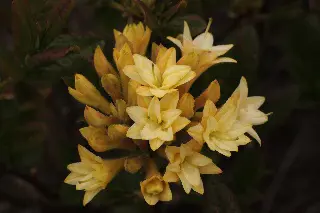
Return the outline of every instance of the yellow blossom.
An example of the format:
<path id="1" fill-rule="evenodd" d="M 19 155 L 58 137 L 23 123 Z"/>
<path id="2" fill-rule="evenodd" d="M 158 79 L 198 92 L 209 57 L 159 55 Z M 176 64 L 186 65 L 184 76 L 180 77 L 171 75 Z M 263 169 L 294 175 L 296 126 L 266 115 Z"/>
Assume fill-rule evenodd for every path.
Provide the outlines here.
<path id="1" fill-rule="evenodd" d="M 146 179 L 140 183 L 141 189 L 142 194 L 146 202 L 150 205 L 154 205 L 159 201 L 168 201 L 172 200 L 172 194 L 168 182 L 164 181 L 162 177 L 158 171 L 156 166 L 154 162 L 150 159 L 146 164 Z"/>
<path id="2" fill-rule="evenodd" d="M 150 38 L 151 34 L 151 30 L 146 26 L 146 27 L 140 22 L 137 24 L 127 24 L 122 33 L 116 30 L 114 30 L 114 34 L 116 42 L 116 47 L 117 49 L 121 49 L 125 43 L 127 43 L 133 53 L 144 55 L 146 51 Z"/>
<path id="3" fill-rule="evenodd" d="M 102 86 L 107 93 L 109 94 L 113 101 L 114 103 L 117 100 L 122 98 L 121 85 L 120 79 L 115 75 L 113 74 L 104 74 L 101 78 L 101 82 Z"/>
<path id="4" fill-rule="evenodd" d="M 203 183 L 200 174 L 219 174 L 222 172 L 221 169 L 214 164 L 211 159 L 201 154 L 193 149 L 192 140 L 186 144 L 181 144 L 181 147 L 171 146 L 167 146 L 165 151 L 169 162 L 168 166 L 166 167 L 166 171 L 163 177 L 164 180 L 168 182 L 176 182 L 180 180 L 185 191 L 188 195 L 192 189 L 200 194 L 204 193 Z"/>
<path id="5" fill-rule="evenodd" d="M 136 91 L 138 95 L 145 96 L 155 96 L 159 98 L 163 97 L 166 94 L 171 93 L 177 90 L 176 87 L 186 83 L 195 77 L 195 73 L 191 69 L 189 66 L 183 65 L 176 65 L 175 60 L 175 49 L 168 49 L 173 57 L 166 57 L 166 60 L 161 60 L 161 63 L 155 64 L 150 60 L 143 56 L 135 54 L 133 57 L 135 65 L 127 66 L 124 68 L 124 72 L 128 77 L 137 82 L 143 86 L 138 87 Z"/>
<path id="6" fill-rule="evenodd" d="M 148 108 L 137 106 L 132 106 L 127 108 L 127 112 L 131 119 L 135 122 L 129 129 L 127 133 L 127 137 L 134 139 L 138 139 L 149 140 L 149 143 L 152 150 L 157 150 L 164 142 L 168 141 L 172 141 L 174 138 L 174 134 L 184 128 L 190 121 L 186 118 L 180 116 L 181 110 L 176 108 L 179 96 L 177 91 L 166 95 L 159 101 L 158 97 L 153 97 L 150 103 Z"/>
<path id="7" fill-rule="evenodd" d="M 124 159 L 104 160 L 97 156 L 92 153 L 80 145 L 78 145 L 78 149 L 81 161 L 76 163 L 69 164 L 67 168 L 71 173 L 65 178 L 64 182 L 71 185 L 75 185 L 77 190 L 84 190 L 85 194 L 83 200 L 83 205 L 85 205 L 93 199 L 101 190 L 105 189 L 112 180 L 123 167 Z"/>
<path id="8" fill-rule="evenodd" d="M 181 87 L 180 91 L 184 93 L 188 91 L 192 85 L 195 80 L 205 71 L 211 66 L 220 63 L 230 62 L 235 63 L 235 60 L 227 57 L 218 57 L 223 55 L 231 49 L 234 45 L 222 45 L 214 46 L 213 44 L 214 40 L 213 36 L 209 31 L 212 19 L 210 19 L 205 32 L 199 35 L 192 39 L 191 33 L 187 22 L 184 22 L 184 31 L 182 36 L 178 36 L 181 40 L 170 37 L 167 38 L 181 49 L 183 57 L 179 60 L 178 64 L 182 64 L 189 65 L 196 73 L 196 77 L 186 84 Z"/>
<path id="9" fill-rule="evenodd" d="M 86 127 L 82 128 L 79 130 L 82 135 L 88 142 L 91 147 L 97 152 L 103 152 L 112 149 L 119 148 L 126 149 L 130 149 L 133 145 L 130 141 L 126 140 L 125 141 L 126 134 L 128 127 L 123 125 L 117 124 L 112 124 L 114 125 L 110 125 L 107 129 L 103 127 L 104 128 L 99 128 L 91 126 Z"/>
<path id="10" fill-rule="evenodd" d="M 107 114 L 111 113 L 110 112 L 110 103 L 105 99 L 91 82 L 87 80 L 84 76 L 80 74 L 76 74 L 75 77 L 75 89 L 68 87 L 69 93 L 76 99 L 80 102 L 98 109 Z"/>
<path id="11" fill-rule="evenodd" d="M 117 69 L 119 72 L 121 83 L 123 96 L 125 101 L 127 101 L 128 97 L 128 86 L 129 78 L 124 74 L 123 70 L 125 66 L 134 64 L 132 52 L 130 48 L 126 42 L 120 49 L 114 48 L 113 55 L 114 61 L 117 67 Z"/>
<path id="12" fill-rule="evenodd" d="M 95 49 L 94 58 L 94 64 L 97 74 L 101 77 L 105 74 L 111 74 L 116 75 L 117 73 L 109 62 L 106 58 L 102 51 L 100 46 L 99 46 Z"/>
<path id="13" fill-rule="evenodd" d="M 241 94 L 240 95 L 239 111 L 238 120 L 242 123 L 246 123 L 252 125 L 260 125 L 266 123 L 268 120 L 268 115 L 259 110 L 260 106 L 265 102 L 265 98 L 261 96 L 256 96 L 248 97 L 248 88 L 246 80 L 244 77 L 241 77 L 241 82 L 238 89 Z M 253 128 L 251 128 L 246 132 L 249 134 L 258 141 L 261 146 L 261 139 Z"/>
<path id="14" fill-rule="evenodd" d="M 251 129 L 252 124 L 248 123 L 238 120 L 240 105 L 244 96 L 243 95 L 247 89 L 245 83 L 242 79 L 239 86 L 232 95 L 222 107 L 218 110 L 214 104 L 211 100 L 207 100 L 207 101 L 204 107 L 202 119 L 200 123 L 188 129 L 188 133 L 196 140 L 200 143 L 205 142 L 212 151 L 217 151 L 222 154 L 229 157 L 231 156 L 231 151 L 238 151 L 238 146 L 247 144 L 252 140 L 243 134 L 247 132 Z"/>
<path id="15" fill-rule="evenodd" d="M 86 106 L 84 112 L 84 117 L 87 123 L 92 126 L 97 127 L 103 127 L 108 126 L 111 124 L 116 122 L 117 120 L 116 118 L 111 116 L 107 116 L 92 108 L 88 106 Z"/>

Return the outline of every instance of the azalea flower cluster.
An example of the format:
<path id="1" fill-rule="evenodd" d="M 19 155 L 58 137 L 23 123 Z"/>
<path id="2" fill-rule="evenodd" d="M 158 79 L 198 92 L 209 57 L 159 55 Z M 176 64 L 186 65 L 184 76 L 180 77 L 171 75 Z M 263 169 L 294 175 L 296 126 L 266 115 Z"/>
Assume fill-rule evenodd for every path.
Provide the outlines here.
<path id="1" fill-rule="evenodd" d="M 240 145 L 246 145 L 253 138 L 260 142 L 260 138 L 252 127 L 265 123 L 268 119 L 268 115 L 258 110 L 264 101 L 264 97 L 248 97 L 248 89 L 245 77 L 241 78 L 240 83 L 228 100 L 218 108 L 216 104 L 220 97 L 220 87 L 217 80 L 213 81 L 201 95 L 195 97 L 190 94 L 189 90 L 195 80 L 210 67 L 216 64 L 228 62 L 235 63 L 234 59 L 222 56 L 231 49 L 234 45 L 213 45 L 213 36 L 209 31 L 211 19 L 204 33 L 192 38 L 188 24 L 185 21 L 183 34 L 175 38 L 167 37 L 180 48 L 182 57 L 177 60 L 176 51 L 174 47 L 169 48 L 153 43 L 150 58 L 145 56 L 152 30 L 142 24 L 128 24 L 122 32 L 114 30 L 115 42 L 115 47 L 113 51 L 113 58 L 116 69 L 105 57 L 100 47 L 96 48 L 94 55 L 94 66 L 101 81 L 101 85 L 109 96 L 109 99 L 103 96 L 95 86 L 83 76 L 79 74 L 75 74 L 75 88 L 69 87 L 69 93 L 80 102 L 86 105 L 84 112 L 84 117 L 88 126 L 79 130 L 97 156 L 79 144 L 78 149 L 81 161 L 68 165 L 69 174 L 65 180 L 67 184 L 75 185 L 77 190 L 85 190 L 83 202 L 84 206 L 92 200 L 95 195 L 105 188 L 122 169 L 133 174 L 144 169 L 146 176 L 140 183 L 141 193 L 147 203 L 154 206 L 158 201 L 171 201 L 173 196 L 169 184 L 176 183 L 181 184 L 187 194 L 192 190 L 200 194 L 205 193 L 201 176 L 203 174 L 221 174 L 221 170 L 211 159 L 200 153 L 204 146 L 225 156 L 230 157 L 232 152 L 237 151 Z M 113 149 L 123 149 L 131 151 L 141 150 L 145 155 L 138 155 L 124 157 L 116 159 L 102 159 L 98 154 Z M 166 158 L 168 163 L 162 175 L 154 160 L 156 156 Z"/>

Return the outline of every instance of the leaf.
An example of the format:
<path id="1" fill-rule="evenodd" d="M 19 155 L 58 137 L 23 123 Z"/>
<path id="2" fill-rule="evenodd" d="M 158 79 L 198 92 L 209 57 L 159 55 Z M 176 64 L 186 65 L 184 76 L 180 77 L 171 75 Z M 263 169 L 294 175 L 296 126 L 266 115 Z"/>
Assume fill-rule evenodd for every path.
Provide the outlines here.
<path id="1" fill-rule="evenodd" d="M 204 205 L 207 207 L 204 209 L 204 213 L 240 213 L 241 211 L 235 196 L 231 190 L 223 183 L 219 181 L 219 179 L 213 176 L 210 176 L 205 185 L 205 190 L 204 199 L 205 197 Z"/>
<path id="2" fill-rule="evenodd" d="M 50 25 L 46 31 L 46 34 L 45 43 L 48 43 L 61 33 L 62 30 L 67 22 L 68 18 L 72 11 L 75 5 L 75 0 L 58 0 L 60 1 L 55 1 L 53 5 L 52 4 L 52 9 L 47 16 L 48 21 Z"/>
<path id="3" fill-rule="evenodd" d="M 184 22 L 185 21 L 189 24 L 190 30 L 193 37 L 200 34 L 201 33 L 206 29 L 207 23 L 204 19 L 199 16 L 194 14 L 189 14 L 191 15 L 180 16 L 173 19 L 169 22 L 167 28 L 171 29 L 174 33 L 175 35 L 180 34 L 183 32 Z"/>

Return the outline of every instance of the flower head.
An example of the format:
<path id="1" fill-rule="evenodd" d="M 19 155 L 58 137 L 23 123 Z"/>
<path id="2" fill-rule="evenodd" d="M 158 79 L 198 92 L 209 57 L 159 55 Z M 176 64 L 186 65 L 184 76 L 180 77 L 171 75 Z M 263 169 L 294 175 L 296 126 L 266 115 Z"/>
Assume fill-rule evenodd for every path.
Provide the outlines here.
<path id="1" fill-rule="evenodd" d="M 163 179 L 168 182 L 176 182 L 180 180 L 185 191 L 188 195 L 192 189 L 200 194 L 204 193 L 203 183 L 200 174 L 219 174 L 223 171 L 213 163 L 211 159 L 201 154 L 193 149 L 192 140 L 186 144 L 182 144 L 180 147 L 172 146 L 167 146 L 165 152 L 169 162 L 168 166 L 166 168 L 166 172 L 164 175 Z"/>
<path id="2" fill-rule="evenodd" d="M 220 63 L 231 62 L 235 63 L 235 60 L 227 57 L 218 57 L 223 55 L 229 51 L 234 45 L 221 45 L 215 46 L 213 45 L 214 41 L 213 35 L 209 31 L 212 19 L 210 19 L 205 32 L 199 35 L 192 39 L 191 33 L 187 22 L 184 22 L 184 28 L 183 35 L 178 37 L 181 39 L 177 39 L 172 37 L 168 37 L 168 39 L 178 46 L 181 49 L 183 57 L 178 61 L 178 65 L 179 64 L 189 65 L 196 73 L 196 77 L 186 84 L 179 90 L 186 93 L 190 88 L 195 80 L 205 71 L 210 67 L 216 64 Z"/>
<path id="3" fill-rule="evenodd" d="M 144 55 L 146 51 L 150 38 L 151 34 L 151 30 L 147 27 L 143 27 L 145 26 L 140 22 L 137 24 L 127 24 L 122 33 L 116 30 L 114 30 L 114 34 L 116 42 L 116 47 L 117 49 L 121 49 L 125 43 L 127 43 L 133 53 Z"/>
<path id="4" fill-rule="evenodd" d="M 190 121 L 186 118 L 179 115 L 183 112 L 181 110 L 176 108 L 177 106 L 179 96 L 178 91 L 174 93 L 168 94 L 159 101 L 158 97 L 153 97 L 150 103 L 148 108 L 137 106 L 128 107 L 127 112 L 131 119 L 135 122 L 129 129 L 127 133 L 127 137 L 134 139 L 138 139 L 149 140 L 149 143 L 152 150 L 156 150 L 165 142 L 174 140 L 174 134 L 184 128 Z"/>
<path id="5" fill-rule="evenodd" d="M 136 89 L 137 95 L 146 96 L 155 96 L 159 98 L 163 97 L 166 94 L 171 93 L 177 90 L 176 87 L 184 84 L 194 78 L 196 74 L 191 70 L 190 66 L 184 65 L 176 65 L 175 57 L 176 53 L 174 49 L 167 49 L 169 56 L 162 60 L 158 59 L 162 62 L 155 64 L 152 61 L 143 56 L 135 54 L 133 57 L 134 61 L 134 65 L 124 67 L 124 72 L 128 77 L 142 85 Z"/>
<path id="6" fill-rule="evenodd" d="M 146 179 L 140 183 L 141 188 L 141 192 L 146 202 L 150 205 L 155 205 L 159 200 L 162 201 L 168 201 L 172 200 L 172 195 L 168 182 L 164 181 L 162 177 L 158 171 L 156 166 L 154 162 L 153 161 L 149 159 L 146 166 Z"/>
<path id="7" fill-rule="evenodd" d="M 247 90 L 248 90 L 246 82 L 244 78 L 242 78 L 239 86 L 232 95 L 223 106 L 218 110 L 215 105 L 211 100 L 207 100 L 207 101 L 204 107 L 201 123 L 198 124 L 188 129 L 188 133 L 196 140 L 201 143 L 205 142 L 211 150 L 216 151 L 226 156 L 231 156 L 231 151 L 238 151 L 238 146 L 248 144 L 251 140 L 244 133 L 249 133 L 252 128 L 252 123 L 248 122 L 243 118 L 241 120 L 241 110 L 245 110 L 248 108 L 243 108 L 244 106 L 247 107 L 246 103 L 247 97 Z M 251 116 L 249 114 L 244 118 L 248 118 Z"/>
<path id="8" fill-rule="evenodd" d="M 97 156 L 92 153 L 80 145 L 78 145 L 78 149 L 81 160 L 81 162 L 69 164 L 68 169 L 71 173 L 67 176 L 64 182 L 71 185 L 75 185 L 77 190 L 84 190 L 85 192 L 83 201 L 83 205 L 85 205 L 93 199 L 101 190 L 106 188 L 109 183 L 115 176 L 123 167 L 124 159 L 108 160 L 104 160 Z"/>

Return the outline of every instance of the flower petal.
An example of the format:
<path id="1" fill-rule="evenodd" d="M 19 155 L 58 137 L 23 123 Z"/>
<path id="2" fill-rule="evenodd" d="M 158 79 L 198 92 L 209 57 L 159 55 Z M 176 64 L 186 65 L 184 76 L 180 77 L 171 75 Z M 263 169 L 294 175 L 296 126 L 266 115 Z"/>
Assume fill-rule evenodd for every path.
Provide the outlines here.
<path id="1" fill-rule="evenodd" d="M 137 71 L 137 67 L 134 65 L 128 65 L 126 66 L 125 66 L 123 70 L 124 74 L 130 78 L 131 79 L 143 85 L 147 85 L 147 83 L 142 79 Z"/>
<path id="2" fill-rule="evenodd" d="M 160 102 L 158 98 L 157 97 L 153 97 L 149 105 L 148 110 L 148 115 L 149 117 L 153 122 L 160 123 L 162 122 L 160 108 Z"/>
<path id="3" fill-rule="evenodd" d="M 209 158 L 197 152 L 195 152 L 191 155 L 186 157 L 186 161 L 191 164 L 198 167 L 200 166 L 204 166 L 209 164 L 212 163 L 212 160 Z"/>
<path id="4" fill-rule="evenodd" d="M 172 199 L 172 193 L 169 185 L 166 181 L 164 184 L 164 188 L 162 192 L 159 197 L 159 200 L 162 201 L 171 201 Z"/>
<path id="5" fill-rule="evenodd" d="M 218 174 L 222 173 L 222 170 L 213 163 L 210 163 L 210 164 L 203 166 L 199 167 L 200 174 Z"/>
<path id="6" fill-rule="evenodd" d="M 167 170 L 166 170 L 165 174 L 163 176 L 163 180 L 167 182 L 175 182 L 179 181 L 179 175 L 178 177 L 177 173 Z"/>
<path id="7" fill-rule="evenodd" d="M 144 107 L 134 106 L 130 106 L 132 107 L 127 107 L 127 109 L 126 110 L 129 116 L 135 123 L 144 124 L 146 123 L 148 118 L 147 116 L 148 114 L 147 109 L 143 108 Z"/>
<path id="8" fill-rule="evenodd" d="M 170 127 L 175 120 L 179 117 L 182 112 L 180 109 L 168 109 L 170 110 L 162 111 L 161 113 L 161 117 L 163 121 L 162 127 L 165 128 L 166 128 Z"/>
<path id="9" fill-rule="evenodd" d="M 150 87 L 144 86 L 140 86 L 136 89 L 136 93 L 141 96 L 153 96 L 153 95 L 150 90 Z"/>
<path id="10" fill-rule="evenodd" d="M 164 142 L 164 141 L 158 138 L 154 138 L 156 139 L 151 139 L 150 142 L 149 140 L 150 148 L 154 151 L 161 147 L 161 146 Z"/>
<path id="11" fill-rule="evenodd" d="M 184 172 L 181 172 L 177 174 L 179 177 L 183 187 L 184 191 L 188 194 L 190 193 L 192 186 L 186 178 L 183 173 Z"/>
<path id="12" fill-rule="evenodd" d="M 200 184 L 201 180 L 199 169 L 195 166 L 192 165 L 187 162 L 183 162 L 181 166 L 182 173 L 183 173 L 185 177 L 191 185 L 195 186 Z"/>
<path id="13" fill-rule="evenodd" d="M 141 134 L 141 132 L 144 127 L 143 123 L 142 125 L 140 124 L 139 124 L 136 123 L 132 125 L 128 130 L 126 134 L 127 137 L 133 139 L 142 139 Z"/>
<path id="14" fill-rule="evenodd" d="M 174 92 L 169 93 L 163 96 L 164 97 L 160 100 L 161 110 L 162 111 L 164 111 L 170 109 L 176 109 L 178 104 L 179 98 L 179 93 L 178 91 L 174 91 Z"/>
<path id="15" fill-rule="evenodd" d="M 191 121 L 188 119 L 184 117 L 178 117 L 172 124 L 171 126 L 174 134 L 178 132 L 187 126 Z"/>
<path id="16" fill-rule="evenodd" d="M 196 125 L 191 127 L 187 130 L 188 134 L 192 137 L 197 141 L 199 142 L 203 142 L 203 134 L 204 130 L 202 125 L 200 123 Z"/>

